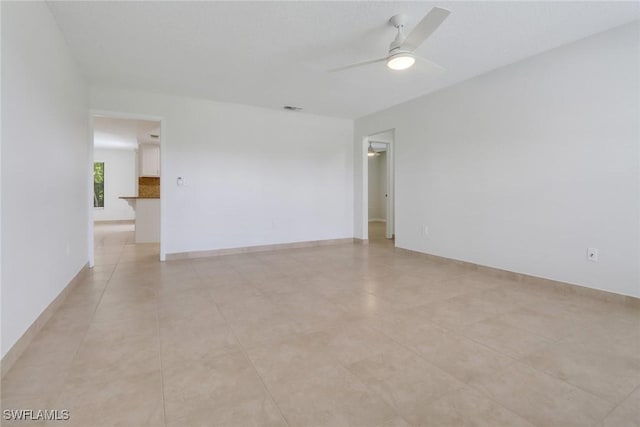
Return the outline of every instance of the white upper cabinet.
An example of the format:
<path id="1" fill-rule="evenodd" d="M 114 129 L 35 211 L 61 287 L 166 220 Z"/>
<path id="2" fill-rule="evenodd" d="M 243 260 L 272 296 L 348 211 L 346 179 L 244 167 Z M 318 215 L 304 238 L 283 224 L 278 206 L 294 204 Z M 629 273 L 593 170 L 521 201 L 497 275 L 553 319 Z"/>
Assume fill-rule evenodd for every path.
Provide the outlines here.
<path id="1" fill-rule="evenodd" d="M 139 144 L 139 169 L 140 173 L 139 176 L 146 177 L 160 177 L 160 147 L 155 144 Z"/>

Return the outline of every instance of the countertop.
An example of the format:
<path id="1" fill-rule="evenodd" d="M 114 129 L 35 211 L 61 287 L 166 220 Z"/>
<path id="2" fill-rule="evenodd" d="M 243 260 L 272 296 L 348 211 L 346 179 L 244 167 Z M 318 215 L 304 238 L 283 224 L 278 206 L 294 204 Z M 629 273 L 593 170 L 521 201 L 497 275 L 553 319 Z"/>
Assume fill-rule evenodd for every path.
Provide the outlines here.
<path id="1" fill-rule="evenodd" d="M 161 197 L 157 196 L 121 196 L 118 198 L 123 199 L 158 199 Z"/>

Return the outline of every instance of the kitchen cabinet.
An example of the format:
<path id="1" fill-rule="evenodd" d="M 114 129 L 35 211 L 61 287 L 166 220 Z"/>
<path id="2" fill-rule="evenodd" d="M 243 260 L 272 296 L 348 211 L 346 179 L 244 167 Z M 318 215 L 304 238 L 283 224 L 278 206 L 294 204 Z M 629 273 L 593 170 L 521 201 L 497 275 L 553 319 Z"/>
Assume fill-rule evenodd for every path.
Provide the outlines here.
<path id="1" fill-rule="evenodd" d="M 160 177 L 160 147 L 155 144 L 139 144 L 139 148 L 138 152 L 139 158 L 139 176 L 146 177 Z"/>

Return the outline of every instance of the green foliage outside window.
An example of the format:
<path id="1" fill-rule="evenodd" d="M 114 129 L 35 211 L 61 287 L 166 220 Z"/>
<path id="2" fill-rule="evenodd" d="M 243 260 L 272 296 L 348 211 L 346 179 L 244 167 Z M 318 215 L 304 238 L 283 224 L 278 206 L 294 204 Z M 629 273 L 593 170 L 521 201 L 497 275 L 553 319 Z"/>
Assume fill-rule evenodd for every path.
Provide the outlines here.
<path id="1" fill-rule="evenodd" d="M 104 162 L 94 162 L 94 207 L 104 207 Z"/>

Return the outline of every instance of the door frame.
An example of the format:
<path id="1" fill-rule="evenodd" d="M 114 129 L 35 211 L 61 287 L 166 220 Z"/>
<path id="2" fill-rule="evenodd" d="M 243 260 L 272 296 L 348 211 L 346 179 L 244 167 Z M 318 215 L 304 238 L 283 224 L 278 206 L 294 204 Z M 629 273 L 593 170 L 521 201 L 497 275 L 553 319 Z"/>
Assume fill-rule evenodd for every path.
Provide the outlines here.
<path id="1" fill-rule="evenodd" d="M 161 262 L 166 260 L 166 247 L 165 242 L 166 238 L 165 221 L 166 201 L 166 185 L 163 175 L 165 168 L 165 158 L 164 154 L 166 145 L 165 139 L 166 139 L 165 119 L 160 116 L 130 113 L 98 109 L 89 109 L 90 134 L 89 143 L 89 180 L 90 184 L 89 188 L 90 212 L 88 220 L 89 267 L 95 266 L 94 241 L 93 179 L 94 145 L 94 137 L 95 133 L 94 124 L 94 117 L 99 116 L 117 119 L 155 121 L 160 123 L 161 134 L 160 143 L 160 254 L 159 258 Z"/>
<path id="2" fill-rule="evenodd" d="M 386 215 L 386 220 L 385 237 L 389 239 L 394 238 L 396 229 L 395 226 L 395 163 L 394 159 L 395 143 L 396 139 L 395 134 L 395 127 L 370 134 L 363 138 L 361 154 L 363 161 L 363 165 L 362 169 L 363 173 L 362 178 L 363 187 L 362 196 L 362 213 L 363 235 L 366 240 L 368 240 L 368 225 L 369 221 L 368 206 L 368 152 L 369 142 L 385 143 L 388 147 L 386 154 L 387 177 L 386 182 L 387 186 Z M 388 132 L 391 134 L 391 141 L 386 141 L 376 140 L 375 135 Z"/>

